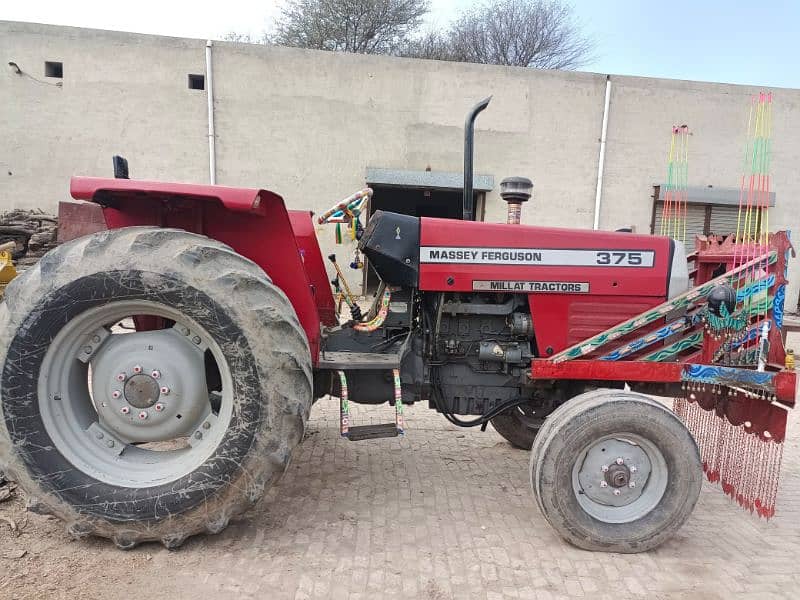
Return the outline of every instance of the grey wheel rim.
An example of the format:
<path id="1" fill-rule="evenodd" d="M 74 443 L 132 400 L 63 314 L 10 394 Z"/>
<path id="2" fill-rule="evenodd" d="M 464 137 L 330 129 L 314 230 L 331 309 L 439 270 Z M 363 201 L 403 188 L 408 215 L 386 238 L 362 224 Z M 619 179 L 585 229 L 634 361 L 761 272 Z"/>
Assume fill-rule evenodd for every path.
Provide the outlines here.
<path id="1" fill-rule="evenodd" d="M 53 339 L 43 359 L 38 382 L 39 408 L 44 425 L 57 450 L 77 469 L 102 482 L 119 487 L 147 488 L 174 481 L 192 472 L 209 459 L 224 437 L 232 418 L 232 378 L 229 366 L 220 348 L 203 327 L 173 308 L 150 301 L 136 300 L 114 302 L 87 310 L 66 324 Z M 174 321 L 175 325 L 168 329 L 122 333 L 114 324 L 134 315 L 156 316 Z M 206 382 L 204 356 L 207 349 L 213 357 L 220 374 L 221 391 L 210 394 Z"/>
<path id="2" fill-rule="evenodd" d="M 603 437 L 587 445 L 579 454 L 572 471 L 572 485 L 575 496 L 582 509 L 592 517 L 604 523 L 628 523 L 642 518 L 656 508 L 665 492 L 669 475 L 667 465 L 662 453 L 655 444 L 638 434 L 622 433 Z"/>

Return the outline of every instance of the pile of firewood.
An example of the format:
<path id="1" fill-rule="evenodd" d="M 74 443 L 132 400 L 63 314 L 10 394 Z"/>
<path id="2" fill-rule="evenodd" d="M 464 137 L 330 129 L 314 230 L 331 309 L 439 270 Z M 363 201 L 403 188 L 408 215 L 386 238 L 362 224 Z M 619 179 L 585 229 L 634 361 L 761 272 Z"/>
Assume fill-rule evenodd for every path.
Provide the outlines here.
<path id="1" fill-rule="evenodd" d="M 17 209 L 0 214 L 0 244 L 13 240 L 16 244 L 16 250 L 12 252 L 12 256 L 18 269 L 23 269 L 33 264 L 47 252 L 57 245 L 57 217 L 38 209 L 30 210 Z"/>

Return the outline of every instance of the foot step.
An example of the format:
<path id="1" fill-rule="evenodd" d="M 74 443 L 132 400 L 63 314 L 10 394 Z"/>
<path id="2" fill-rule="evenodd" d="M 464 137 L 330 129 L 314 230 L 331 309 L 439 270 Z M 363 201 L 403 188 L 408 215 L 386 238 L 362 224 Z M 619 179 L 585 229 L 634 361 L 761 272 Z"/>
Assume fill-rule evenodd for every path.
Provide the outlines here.
<path id="1" fill-rule="evenodd" d="M 405 427 L 404 420 L 404 408 L 402 400 L 402 395 L 400 375 L 398 369 L 393 369 L 395 417 L 395 423 L 355 426 L 350 426 L 349 395 L 345 371 L 338 370 L 341 390 L 340 401 L 340 433 L 342 437 L 346 437 L 351 441 L 399 436 L 404 434 Z"/>
<path id="2" fill-rule="evenodd" d="M 351 426 L 347 436 L 350 441 L 358 441 L 362 440 L 380 438 L 396 437 L 400 434 L 395 423 L 383 423 L 379 424 L 356 426 Z"/>

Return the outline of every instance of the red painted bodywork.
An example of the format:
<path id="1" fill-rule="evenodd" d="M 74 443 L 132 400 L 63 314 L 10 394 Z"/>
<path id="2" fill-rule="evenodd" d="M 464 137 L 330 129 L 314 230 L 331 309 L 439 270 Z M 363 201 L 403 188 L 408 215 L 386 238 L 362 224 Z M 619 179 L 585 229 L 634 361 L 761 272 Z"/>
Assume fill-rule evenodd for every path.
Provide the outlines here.
<path id="1" fill-rule="evenodd" d="M 575 360 L 555 363 L 545 359 L 533 359 L 531 372 L 534 379 L 547 379 L 628 381 L 661 383 L 680 382 L 682 373 L 685 367 L 684 363 L 671 362 L 623 361 Z"/>
<path id="2" fill-rule="evenodd" d="M 668 238 L 635 234 L 503 224 L 481 223 L 422 217 L 420 237 L 421 247 L 476 247 L 533 249 L 650 250 L 656 252 L 653 267 L 566 266 L 424 263 L 420 265 L 420 290 L 473 292 L 473 281 L 481 280 L 584 282 L 589 284 L 589 293 L 529 293 L 529 299 L 537 344 L 542 353 L 552 354 L 661 303 L 666 299 L 670 264 L 670 243 Z"/>
<path id="3" fill-rule="evenodd" d="M 266 190 L 216 186 L 114 179 L 76 177 L 71 180 L 71 194 L 74 199 L 101 203 L 106 226 L 110 229 L 136 225 L 149 225 L 178 228 L 205 235 L 229 245 L 237 252 L 257 263 L 288 297 L 308 338 L 314 365 L 318 360 L 320 344 L 320 324 L 332 325 L 335 321 L 334 304 L 309 211 L 287 211 L 282 197 Z M 80 235 L 79 227 L 72 227 L 72 233 Z M 96 209 L 87 203 L 87 214 Z M 86 219 L 90 226 L 97 219 Z"/>
<path id="4" fill-rule="evenodd" d="M 695 267 L 694 284 L 698 285 L 712 279 L 715 272 L 722 267 L 727 271 L 743 261 L 742 256 L 752 257 L 757 256 L 764 249 L 753 245 L 734 244 L 731 236 L 711 236 L 697 236 L 693 256 Z M 786 278 L 788 257 L 796 254 L 786 231 L 778 231 L 770 234 L 770 249 L 776 252 L 777 262 L 771 270 L 776 279 L 773 290 L 789 283 Z M 786 330 L 771 327 L 769 331 L 769 346 L 768 363 L 775 368 L 782 368 L 785 363 L 786 354 L 785 352 Z M 708 362 L 720 344 L 707 335 L 704 341 L 704 359 Z"/>

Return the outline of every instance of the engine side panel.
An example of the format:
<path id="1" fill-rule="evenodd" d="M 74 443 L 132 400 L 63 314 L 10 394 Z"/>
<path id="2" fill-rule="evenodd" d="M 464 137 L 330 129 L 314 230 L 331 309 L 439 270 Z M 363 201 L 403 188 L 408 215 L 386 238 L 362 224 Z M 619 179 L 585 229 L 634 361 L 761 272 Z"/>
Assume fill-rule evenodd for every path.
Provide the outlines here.
<path id="1" fill-rule="evenodd" d="M 672 254 L 672 244 L 669 238 L 635 234 L 472 222 L 422 217 L 420 239 L 420 289 L 426 291 L 492 291 L 526 293 L 548 293 L 613 296 L 641 296 L 666 297 Z"/>
<path id="2" fill-rule="evenodd" d="M 609 296 L 572 296 L 552 294 L 530 294 L 528 297 L 540 356 L 546 357 L 591 337 L 635 315 L 646 311 L 662 302 L 662 298 L 647 296 L 631 296 L 627 297 Z"/>
<path id="3" fill-rule="evenodd" d="M 420 290 L 430 291 L 519 293 L 527 295 L 533 319 L 537 347 L 542 356 L 557 352 L 664 301 L 667 296 L 675 244 L 668 238 L 622 233 L 469 222 L 427 218 L 421 218 Z"/>

